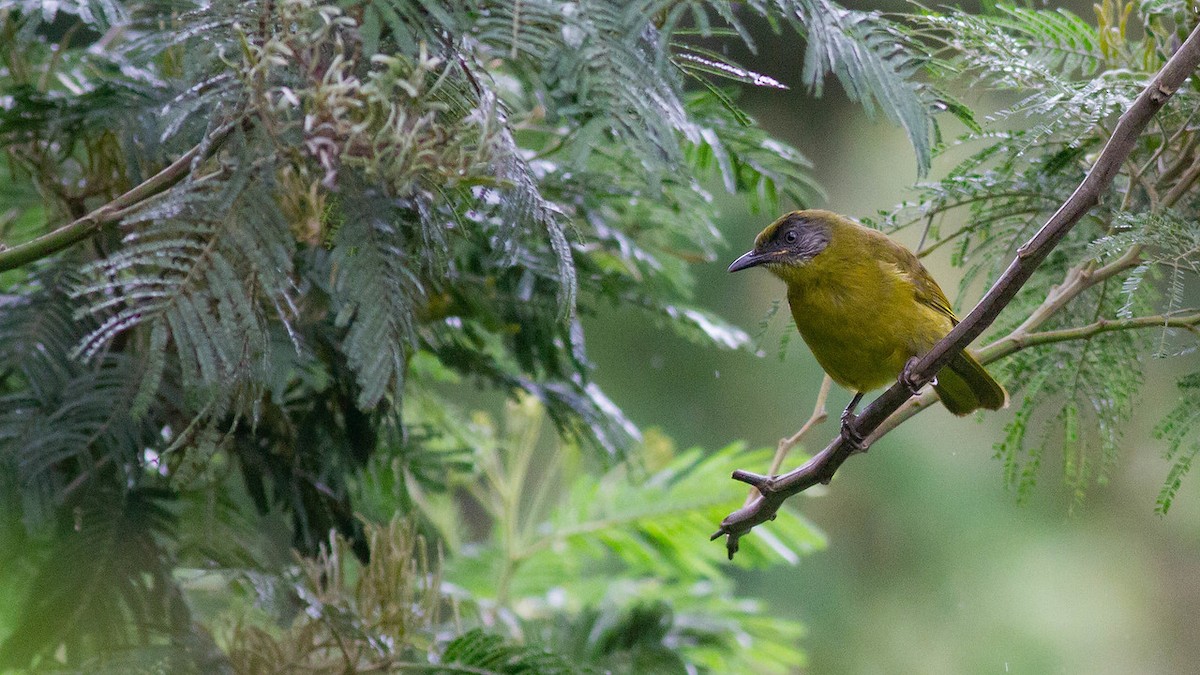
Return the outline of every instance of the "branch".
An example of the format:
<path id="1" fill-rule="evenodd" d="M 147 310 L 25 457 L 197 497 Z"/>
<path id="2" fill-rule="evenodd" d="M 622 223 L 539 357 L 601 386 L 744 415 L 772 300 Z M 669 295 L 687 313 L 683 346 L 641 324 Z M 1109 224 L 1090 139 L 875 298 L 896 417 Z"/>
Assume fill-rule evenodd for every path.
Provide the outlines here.
<path id="1" fill-rule="evenodd" d="M 1085 326 L 1020 335 L 1015 333 L 990 344 L 976 355 L 981 359 L 990 362 L 1032 346 L 1089 338 L 1102 333 L 1141 328 L 1183 328 L 1200 335 L 1200 310 L 1185 310 L 1170 314 L 1121 319 L 1101 319 Z"/>
<path id="2" fill-rule="evenodd" d="M 1134 245 L 1118 258 L 1100 268 L 1095 268 L 1092 262 L 1073 268 L 1067 272 L 1062 284 L 1053 288 L 1041 305 L 1033 311 L 1030 315 L 1018 328 L 1013 331 L 1013 335 L 1023 335 L 1031 332 L 1085 290 L 1114 276 L 1140 265 L 1141 245 Z"/>
<path id="3" fill-rule="evenodd" d="M 1176 202 L 1191 188 L 1200 176 L 1200 157 L 1197 158 L 1181 177 L 1178 182 L 1174 185 L 1162 199 L 1162 203 L 1167 206 L 1173 205 Z"/>
<path id="4" fill-rule="evenodd" d="M 1033 238 L 1018 249 L 1016 257 L 1003 274 L 965 319 L 916 363 L 909 373 L 914 385 L 925 385 L 956 355 L 985 330 L 1011 301 L 1041 263 L 1081 218 L 1097 203 L 1131 153 L 1140 135 L 1150 120 L 1200 64 L 1200 30 L 1198 26 L 1120 118 L 1113 133 L 1085 178 L 1074 192 Z M 738 540 L 756 526 L 773 518 L 786 499 L 819 483 L 828 483 L 841 465 L 855 450 L 842 432 L 837 438 L 802 466 L 782 476 L 766 477 L 739 471 L 734 472 L 733 479 L 752 484 L 762 495 L 725 518 L 711 540 L 724 535 L 730 559 L 738 551 Z M 876 399 L 860 414 L 851 431 L 870 440 L 877 429 L 912 396 L 907 384 L 897 382 Z"/>
<path id="5" fill-rule="evenodd" d="M 1183 328 L 1200 336 L 1200 309 L 1188 309 L 1167 314 L 1116 320 L 1102 319 L 1084 326 L 1022 335 L 1016 330 L 984 347 L 974 354 L 985 366 L 1027 348 L 1048 344 L 1090 338 L 1102 333 L 1149 328 Z M 939 400 L 933 391 L 925 391 L 921 395 L 910 399 L 884 421 L 865 441 L 869 445 L 910 418 Z"/>
<path id="6" fill-rule="evenodd" d="M 826 402 L 833 382 L 829 376 L 825 375 L 822 382 L 812 413 L 796 433 L 789 437 L 781 439 L 778 444 L 776 453 L 772 460 L 768 474 L 772 476 L 776 475 L 788 453 L 817 425 L 823 423 L 827 418 Z M 744 505 L 750 503 L 759 494 L 756 489 L 752 488 Z"/>
<path id="7" fill-rule="evenodd" d="M 207 138 L 159 172 L 125 193 L 85 215 L 69 223 L 29 241 L 9 248 L 0 245 L 0 273 L 15 269 L 63 250 L 97 233 L 103 226 L 120 220 L 130 209 L 145 200 L 169 189 L 186 177 L 195 163 L 212 155 L 228 136 L 234 125 L 228 124 L 217 129 Z"/>

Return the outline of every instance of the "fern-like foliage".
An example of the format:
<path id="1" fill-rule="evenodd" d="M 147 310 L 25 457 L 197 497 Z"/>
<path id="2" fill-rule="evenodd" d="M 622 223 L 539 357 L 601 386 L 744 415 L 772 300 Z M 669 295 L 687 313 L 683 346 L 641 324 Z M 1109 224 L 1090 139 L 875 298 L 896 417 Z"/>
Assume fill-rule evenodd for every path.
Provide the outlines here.
<path id="1" fill-rule="evenodd" d="M 50 270 L 28 281 L 23 295 L 6 302 L 0 321 L 3 359 L 11 367 L 3 381 L 0 433 L 0 463 L 8 469 L 21 487 L 19 494 L 24 517 L 31 526 L 52 522 L 65 491 L 100 480 L 96 475 L 118 466 L 138 466 L 140 450 L 153 442 L 155 427 L 133 416 L 130 409 L 137 392 L 136 382 L 141 370 L 126 354 L 108 354 L 90 367 L 70 360 L 71 345 L 90 324 L 75 321 L 67 289 L 74 280 L 73 275 Z"/>
<path id="2" fill-rule="evenodd" d="M 1191 469 L 1194 460 L 1200 449 L 1194 432 L 1200 413 L 1196 391 L 1200 386 L 1200 375 L 1193 373 L 1180 378 L 1179 385 L 1182 395 L 1176 407 L 1169 412 L 1155 429 L 1154 433 L 1157 438 L 1166 440 L 1168 447 L 1165 457 L 1172 464 L 1163 487 L 1159 493 L 1156 505 L 1158 512 L 1164 514 L 1169 510 L 1182 484 L 1183 479 Z"/>
<path id="3" fill-rule="evenodd" d="M 358 561 L 345 537 L 333 536 L 313 558 L 273 567 L 265 558 L 249 570 L 233 558 L 221 567 L 187 572 L 184 587 L 189 598 L 202 598 L 214 588 L 241 588 L 250 606 L 230 600 L 208 604 L 210 623 L 235 626 L 227 639 L 232 667 L 238 672 L 258 672 L 270 665 L 287 669 L 343 667 L 423 668 L 449 672 L 658 672 L 696 667 L 725 672 L 750 666 L 779 673 L 800 663 L 797 624 L 763 616 L 761 604 L 739 597 L 704 542 L 711 514 L 745 497 L 735 485 L 718 497 L 705 493 L 707 470 L 765 456 L 732 447 L 706 458 L 694 450 L 673 458 L 664 439 L 652 440 L 641 460 L 653 466 L 649 474 L 617 469 L 597 481 L 574 482 L 581 471 L 579 448 L 561 447 L 544 473 L 534 465 L 545 409 L 531 396 L 510 407 L 502 425 L 480 412 L 465 421 L 456 407 L 435 396 L 414 393 L 405 400 L 411 423 L 431 429 L 445 429 L 437 420 L 453 420 L 454 437 L 430 436 L 420 442 L 430 453 L 469 442 L 473 458 L 451 476 L 451 486 L 472 491 L 494 532 L 473 538 L 456 526 L 454 501 L 445 481 L 408 475 L 389 479 L 409 451 L 399 447 L 373 459 L 363 496 L 367 503 L 388 501 L 386 493 L 404 484 L 416 516 L 442 535 L 445 548 L 431 549 L 415 525 L 395 519 L 387 526 L 365 525 L 369 562 Z M 755 567 L 824 545 L 822 536 L 790 512 L 782 536 L 755 547 Z M 222 520 L 220 540 L 240 536 L 264 524 Z M 436 367 L 426 355 L 407 385 L 412 389 Z M 615 564 L 624 571 L 618 576 L 598 572 Z M 631 479 L 661 498 L 653 499 L 630 484 Z M 553 496 L 559 488 L 574 484 L 571 495 Z"/>
<path id="4" fill-rule="evenodd" d="M 850 11 L 826 0 L 795 0 L 788 3 L 794 15 L 793 22 L 807 39 L 805 59 L 801 76 L 807 86 L 819 93 L 825 75 L 832 72 L 843 85 L 850 98 L 862 102 L 868 111 L 879 109 L 892 121 L 904 128 L 917 154 L 919 175 L 928 172 L 932 149 L 932 123 L 930 111 L 934 103 L 923 96 L 921 90 L 906 84 L 924 64 L 919 49 L 910 44 L 904 31 L 885 20 L 877 13 Z"/>
<path id="5" fill-rule="evenodd" d="M 546 645 L 567 646 L 576 660 L 607 669 L 657 670 L 696 667 L 732 672 L 747 667 L 782 672 L 798 664 L 799 654 L 783 647 L 797 635 L 798 625 L 776 619 L 759 621 L 760 604 L 735 597 L 730 581 L 723 573 L 724 551 L 695 547 L 710 534 L 713 519 L 744 502 L 746 491 L 734 483 L 716 491 L 708 478 L 748 462 L 768 462 L 769 451 L 747 453 L 739 445 L 708 453 L 697 449 L 677 453 L 662 436 L 651 435 L 640 457 L 642 472 L 621 466 L 593 479 L 584 473 L 571 447 L 560 448 L 544 461 L 539 456 L 541 407 L 532 399 L 510 406 L 502 429 L 477 416 L 474 425 L 463 425 L 462 442 L 475 447 L 480 476 L 466 485 L 497 525 L 485 542 L 457 541 L 461 548 L 445 574 L 486 617 L 515 612 L 524 633 L 533 633 Z M 780 562 L 796 563 L 801 556 L 824 546 L 824 537 L 794 512 L 786 512 L 777 521 L 780 527 L 747 544 L 746 566 L 761 567 Z M 442 497 L 427 495 L 427 512 L 434 523 L 452 522 L 443 510 L 455 508 Z M 611 566 L 620 568 L 620 584 L 588 572 Z M 533 495 L 522 503 L 511 500 L 513 494 Z M 448 533 L 452 545 L 459 536 Z"/>
<path id="6" fill-rule="evenodd" d="M 964 269 L 961 295 L 978 292 L 1077 185 L 1121 113 L 1195 20 L 1185 2 L 1100 2 L 1096 26 L 1068 11 L 1001 5 L 980 13 L 924 9 L 907 16 L 849 10 L 828 0 L 679 1 L 391 0 L 170 3 L 93 0 L 63 3 L 0 1 L 0 33 L 14 44 L 0 73 L 0 138 L 6 157 L 0 201 L 0 236 L 13 246 L 111 202 L 193 148 L 196 159 L 60 260 L 0 276 L 0 494 L 5 542 L 37 542 L 29 561 L 127 545 L 137 559 L 123 580 L 112 556 L 96 558 L 115 591 L 64 584 L 85 599 L 77 621 L 48 626 L 67 596 L 51 590 L 54 564 L 30 578 L 26 620 L 8 623 L 19 667 L 67 650 L 67 667 L 103 666 L 100 647 L 112 642 L 129 661 L 204 657 L 203 636 L 180 628 L 201 603 L 181 604 L 170 571 L 179 558 L 195 568 L 217 568 L 250 598 L 288 587 L 278 604 L 322 619 L 291 622 L 285 636 L 249 629 L 216 639 L 242 669 L 280 662 L 322 668 L 344 657 L 332 645 L 350 640 L 363 667 L 389 643 L 388 662 L 513 672 L 569 670 L 567 658 L 600 669 L 743 668 L 796 668 L 795 624 L 764 622 L 721 572 L 720 548 L 694 549 L 743 494 L 713 490 L 713 478 L 762 453 L 665 450 L 643 435 L 593 381 L 582 317 L 610 304 L 642 309 L 649 323 L 717 348 L 747 348 L 750 336 L 699 306 L 689 268 L 720 250 L 712 191 L 724 190 L 769 213 L 821 197 L 804 156 L 765 134 L 737 104 L 738 85 L 821 89 L 831 74 L 854 100 L 905 129 L 923 175 L 943 143 L 932 112 L 951 111 L 969 130 L 952 148 L 958 163 L 877 222 L 881 228 L 921 227 L 924 256 L 945 254 Z M 1198 262 L 1196 90 L 1184 87 L 1143 135 L 1110 191 L 1051 257 L 997 324 L 995 337 L 1072 329 L 1188 311 Z M 1174 356 L 1195 350 L 1194 331 L 1106 331 L 1025 348 L 996 367 L 1014 392 L 1014 414 L 997 449 L 1008 482 L 1024 495 L 1061 447 L 1061 473 L 1075 496 L 1111 472 L 1141 389 L 1144 356 Z M 396 605 L 415 601 L 336 577 L 393 553 L 407 565 L 428 551 L 415 534 L 381 536 L 357 516 L 386 521 L 398 507 L 451 556 L 445 570 L 462 595 L 413 580 L 427 611 L 457 601 L 470 625 L 397 614 Z M 291 568 L 275 554 L 232 550 L 178 535 L 173 509 L 195 515 L 201 503 L 229 516 L 220 527 L 270 522 L 281 545 L 318 559 Z M 754 47 L 746 21 L 751 15 L 806 42 L 790 72 L 756 74 L 724 56 L 727 41 Z M 1166 511 L 1195 455 L 1194 375 L 1181 379 L 1182 400 L 1157 427 L 1172 463 L 1158 506 Z M 822 540 L 788 513 L 739 559 L 754 566 L 792 562 Z M 459 412 L 438 393 L 482 386 L 516 403 L 505 424 Z M 485 509 L 495 529 L 472 539 L 458 530 L 464 492 Z M 1116 265 L 1121 269 L 1058 306 L 1044 306 L 1056 287 Z M 553 461 L 528 442 L 544 415 L 566 446 Z M 962 102 L 984 88 L 1001 101 L 978 119 Z M 434 563 L 405 573 L 434 576 Z M 362 602 L 360 591 L 393 604 Z"/>
<path id="7" fill-rule="evenodd" d="M 474 445 L 454 433 L 462 419 L 418 413 L 438 387 L 487 388 L 511 399 L 537 401 L 560 436 L 607 477 L 598 485 L 581 476 L 571 495 L 614 491 L 641 433 L 592 379 L 582 317 L 610 303 L 641 309 L 649 323 L 717 348 L 746 348 L 747 333 L 707 311 L 692 297 L 690 267 L 720 250 L 712 190 L 724 190 L 768 213 L 819 197 L 806 158 L 762 131 L 737 105 L 737 85 L 779 87 L 786 78 L 751 72 L 726 59 L 720 40 L 752 45 L 747 12 L 808 37 L 809 56 L 796 81 L 817 91 L 831 72 L 854 97 L 908 130 L 922 166 L 929 156 L 930 104 L 914 80 L 924 60 L 883 16 L 846 11 L 830 2 L 615 1 L 367 0 L 327 4 L 312 0 L 182 2 L 0 0 L 0 31 L 6 50 L 0 74 L 0 238 L 13 247 L 95 211 L 106 224 L 56 259 L 0 275 L 0 534 L 5 552 L 0 587 L 44 589 L 0 605 L 28 616 L 0 622 L 18 668 L 57 657 L 66 668 L 229 667 L 270 652 L 271 636 L 184 630 L 208 605 L 180 602 L 172 568 L 222 569 L 226 579 L 284 579 L 279 547 L 330 556 L 330 532 L 362 561 L 374 555 L 362 514 L 383 522 L 401 508 L 430 536 L 454 539 L 425 503 L 454 495 L 447 482 L 473 480 Z M 731 452 L 697 466 L 666 489 L 687 506 L 680 513 L 634 512 L 631 492 L 607 514 L 635 528 L 633 540 L 606 529 L 600 549 L 573 538 L 578 557 L 651 542 L 663 549 L 654 564 L 715 580 L 702 601 L 679 591 L 644 608 L 613 606 L 592 617 L 621 617 L 609 637 L 588 646 L 594 663 L 618 664 L 640 650 L 626 632 L 669 613 L 675 617 L 653 648 L 679 662 L 714 664 L 742 648 L 706 628 L 705 613 L 728 613 L 739 627 L 754 623 L 719 576 L 715 551 L 696 557 L 652 525 L 660 515 L 690 538 L 734 497 L 693 503 L 706 471 L 727 471 Z M 437 655 L 499 669 L 553 665 L 513 635 L 468 634 L 457 644 L 429 624 L 412 633 L 435 637 L 417 647 L 402 630 L 380 629 L 406 659 Z M 97 569 L 50 593 L 51 577 L 78 563 L 84 539 L 63 525 L 82 512 Z M 755 564 L 789 559 L 817 540 L 793 522 L 797 544 L 754 554 Z M 363 604 L 339 608 L 339 638 L 361 636 L 350 629 Z M 125 567 L 104 553 L 113 541 L 128 543 L 137 563 Z M 307 603 L 328 582 L 292 580 Z M 68 590 L 84 598 L 77 614 L 63 613 Z M 307 640 L 331 636 L 314 624 L 301 628 Z M 45 563 L 50 551 L 62 551 L 62 565 Z"/>
<path id="8" fill-rule="evenodd" d="M 87 311 L 101 320 L 99 325 L 79 342 L 77 355 L 87 360 L 102 352 L 115 337 L 144 324 L 149 330 L 149 363 L 143 401 L 153 399 L 163 375 L 167 344 L 172 343 L 183 383 L 208 390 L 263 379 L 269 341 L 263 307 L 286 307 L 292 266 L 289 231 L 266 192 L 250 188 L 251 176 L 235 176 L 228 183 L 190 184 L 130 217 L 126 222 L 146 225 L 125 238 L 121 250 L 84 268 L 88 280 L 75 291 L 87 304 Z"/>
<path id="9" fill-rule="evenodd" d="M 942 179 L 918 186 L 918 196 L 880 219 L 882 228 L 922 227 L 923 255 L 948 248 L 951 261 L 966 268 L 961 288 L 966 295 L 997 277 L 1017 246 L 1028 239 L 1076 187 L 1115 121 L 1169 54 L 1172 42 L 1189 19 L 1177 3 L 1140 7 L 1110 0 L 1097 6 L 1098 27 L 1066 11 L 1002 5 L 990 13 L 929 12 L 914 18 L 921 39 L 932 41 L 935 65 L 969 85 L 1009 93 L 1017 101 L 990 114 L 985 128 L 966 134 L 959 143 L 974 150 Z M 1195 272 L 1195 219 L 1178 211 L 1195 207 L 1194 177 L 1181 178 L 1193 160 L 1194 91 L 1183 91 L 1143 135 L 1128 164 L 1105 197 L 1043 265 L 997 323 L 996 337 L 1025 334 L 1030 330 L 1062 330 L 1120 318 L 1173 314 L 1187 307 L 1185 279 Z M 1008 483 L 1024 497 L 1046 465 L 1046 449 L 1062 448 L 1062 474 L 1077 503 L 1089 482 L 1104 479 L 1116 461 L 1124 426 L 1134 409 L 1143 381 L 1143 356 L 1179 354 L 1194 348 L 1187 332 L 1165 330 L 1111 333 L 1052 343 L 1019 352 L 1001 364 L 1010 390 L 1017 390 L 1016 411 L 996 449 Z M 1067 276 L 1085 275 L 1132 259 L 1101 284 L 1090 285 L 1073 300 L 1048 312 L 1044 305 Z M 1184 468 L 1177 462 L 1159 503 L 1169 502 Z M 1163 428 L 1179 429 L 1185 416 L 1177 412 Z M 1175 442 L 1171 457 L 1187 456 Z"/>
<path id="10" fill-rule="evenodd" d="M 153 489 L 134 490 L 112 496 L 109 485 L 100 485 L 77 496 L 57 527 L 56 542 L 41 552 L 46 559 L 28 591 L 17 624 L 0 645 L 1 665 L 11 669 L 35 661 L 45 643 L 57 644 L 69 660 L 79 660 L 81 655 L 121 649 L 154 640 L 167 644 L 189 632 L 188 613 L 171 578 L 171 561 L 163 552 L 161 538 L 170 536 L 174 519 L 164 503 L 164 494 Z"/>
<path id="11" fill-rule="evenodd" d="M 447 670 L 468 669 L 472 672 L 485 672 L 500 675 L 530 675 L 544 673 L 554 675 L 587 672 L 562 656 L 542 649 L 509 644 L 503 637 L 475 629 L 463 634 L 447 645 L 441 660 Z"/>

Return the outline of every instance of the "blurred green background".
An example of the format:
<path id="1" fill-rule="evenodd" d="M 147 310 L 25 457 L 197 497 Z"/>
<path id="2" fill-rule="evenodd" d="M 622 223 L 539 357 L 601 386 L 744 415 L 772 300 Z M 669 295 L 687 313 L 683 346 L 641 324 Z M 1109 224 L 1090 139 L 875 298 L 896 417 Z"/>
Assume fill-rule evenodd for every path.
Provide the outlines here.
<path id="1" fill-rule="evenodd" d="M 1166 518 L 1154 514 L 1155 498 L 1169 468 L 1150 429 L 1179 393 L 1159 362 L 1147 361 L 1143 403 L 1126 431 L 1122 457 L 1106 484 L 1092 487 L 1078 508 L 1061 484 L 1057 452 L 1048 453 L 1036 491 L 1024 505 L 1003 484 L 1001 463 L 992 456 L 1008 412 L 958 420 L 938 407 L 920 415 L 844 466 L 830 486 L 797 498 L 799 508 L 829 535 L 829 549 L 804 558 L 798 567 L 739 574 L 745 590 L 765 598 L 774 614 L 802 619 L 811 633 L 804 639 L 812 673 L 1194 673 L 1200 660 L 1200 502 L 1196 477 L 1189 480 Z M 682 447 L 718 448 L 740 438 L 755 446 L 771 445 L 794 431 L 810 415 L 822 374 L 796 333 L 784 304 L 761 338 L 763 356 L 708 350 L 648 327 L 633 314 L 617 309 L 590 318 L 587 327 L 597 383 L 642 427 L 659 426 Z M 916 179 L 914 156 L 901 130 L 870 119 L 832 83 L 818 100 L 801 89 L 747 91 L 740 102 L 765 128 L 805 152 L 828 198 L 817 205 L 861 218 L 897 204 Z M 783 292 L 783 285 L 762 270 L 729 276 L 724 268 L 776 214 L 750 214 L 739 201 L 717 198 L 727 249 L 722 259 L 698 268 L 697 302 L 755 333 Z M 761 30 L 759 55 L 736 54 L 745 65 L 796 86 L 803 46 Z M 925 261 L 953 300 L 959 275 L 943 255 Z M 835 386 L 829 406 L 834 419 L 850 396 Z M 837 428 L 828 421 L 810 439 L 820 448 Z M 979 291 L 956 298 L 956 309 L 969 309 Z M 1090 4 L 1071 3 L 1071 10 L 1091 18 Z M 966 93 L 966 103 L 987 110 L 980 97 Z M 914 248 L 919 231 L 899 237 Z M 961 130 L 951 122 L 943 130 L 950 139 Z M 950 164 L 944 159 L 933 166 L 935 175 Z"/>

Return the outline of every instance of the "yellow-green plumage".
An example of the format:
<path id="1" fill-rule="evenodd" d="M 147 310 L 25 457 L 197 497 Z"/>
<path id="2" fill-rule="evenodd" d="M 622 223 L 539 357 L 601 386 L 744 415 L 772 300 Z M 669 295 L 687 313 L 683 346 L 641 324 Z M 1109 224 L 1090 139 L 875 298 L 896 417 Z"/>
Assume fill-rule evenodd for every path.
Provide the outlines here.
<path id="1" fill-rule="evenodd" d="M 912 252 L 876 231 L 829 211 L 812 210 L 789 213 L 768 226 L 756 239 L 755 248 L 732 265 L 731 271 L 761 264 L 787 284 L 787 296 L 797 328 L 823 369 L 839 384 L 856 392 L 867 392 L 894 382 L 910 358 L 924 354 L 958 323 L 943 292 Z M 946 408 L 960 416 L 979 408 L 997 409 L 1007 405 L 1007 394 L 975 358 L 965 351 L 954 358 L 938 375 L 934 387 Z"/>

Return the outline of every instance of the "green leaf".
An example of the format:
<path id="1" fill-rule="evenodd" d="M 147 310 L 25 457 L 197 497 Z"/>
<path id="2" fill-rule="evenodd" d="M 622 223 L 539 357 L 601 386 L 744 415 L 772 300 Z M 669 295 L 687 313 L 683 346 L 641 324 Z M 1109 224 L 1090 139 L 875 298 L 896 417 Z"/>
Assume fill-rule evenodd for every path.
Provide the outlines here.
<path id="1" fill-rule="evenodd" d="M 861 103 L 869 114 L 878 109 L 888 119 L 905 130 L 916 154 L 918 174 L 923 176 L 929 171 L 932 154 L 931 132 L 932 126 L 931 109 L 914 77 L 925 60 L 921 49 L 911 45 L 903 32 L 877 13 L 848 10 L 830 0 L 793 0 L 788 3 L 795 14 L 790 23 L 807 41 L 801 79 L 815 95 L 820 95 L 825 76 L 830 73 L 835 75 L 851 100 Z"/>
<path id="2" fill-rule="evenodd" d="M 1156 501 L 1156 511 L 1164 515 L 1170 510 L 1185 477 L 1189 472 L 1196 457 L 1200 452 L 1200 441 L 1195 440 L 1200 436 L 1197 431 L 1200 426 L 1200 398 L 1197 394 L 1200 389 L 1200 373 L 1192 373 L 1179 379 L 1178 384 L 1181 394 L 1177 403 L 1154 428 L 1154 436 L 1167 442 L 1165 459 L 1172 463 Z"/>
<path id="3" fill-rule="evenodd" d="M 587 672 L 564 658 L 546 650 L 529 646 L 509 644 L 503 637 L 475 628 L 459 636 L 447 645 L 441 660 L 447 673 L 460 672 L 483 673 L 499 675 L 563 675 Z"/>
<path id="4" fill-rule="evenodd" d="M 167 507 L 171 495 L 154 489 L 135 489 L 124 493 L 100 486 L 89 489 L 63 510 L 55 538 L 35 578 L 30 583 L 18 624 L 0 646 L 0 666 L 11 668 L 27 667 L 38 657 L 48 658 L 61 648 L 69 655 L 133 645 L 154 635 L 186 629 L 188 613 L 170 577 L 170 559 L 162 547 L 162 539 L 169 536 L 175 519 Z"/>

